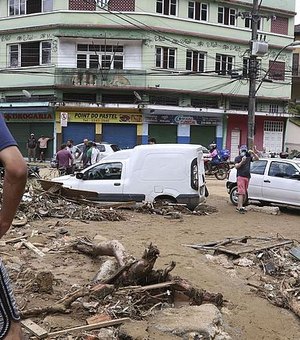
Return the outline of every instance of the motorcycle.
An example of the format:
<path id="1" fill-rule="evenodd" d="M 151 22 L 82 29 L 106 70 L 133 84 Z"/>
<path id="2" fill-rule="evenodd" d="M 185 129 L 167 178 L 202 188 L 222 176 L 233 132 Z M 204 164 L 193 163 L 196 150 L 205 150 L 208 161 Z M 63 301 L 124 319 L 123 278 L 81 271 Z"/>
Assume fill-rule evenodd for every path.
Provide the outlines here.
<path id="1" fill-rule="evenodd" d="M 230 167 L 228 160 L 230 155 L 230 154 L 229 150 L 221 150 L 218 155 L 219 157 L 219 162 L 214 164 L 211 164 L 211 159 L 208 158 L 204 159 L 204 163 L 205 173 L 206 176 L 210 176 L 210 175 L 214 176 L 219 180 L 223 180 L 227 178 L 229 173 Z"/>
<path id="2" fill-rule="evenodd" d="M 205 174 L 207 176 L 211 176 L 209 175 L 215 176 L 218 180 L 222 180 L 227 179 L 230 168 L 229 163 L 226 161 L 221 161 L 217 164 L 209 165 L 210 160 L 208 159 L 206 160 L 204 160 Z"/>

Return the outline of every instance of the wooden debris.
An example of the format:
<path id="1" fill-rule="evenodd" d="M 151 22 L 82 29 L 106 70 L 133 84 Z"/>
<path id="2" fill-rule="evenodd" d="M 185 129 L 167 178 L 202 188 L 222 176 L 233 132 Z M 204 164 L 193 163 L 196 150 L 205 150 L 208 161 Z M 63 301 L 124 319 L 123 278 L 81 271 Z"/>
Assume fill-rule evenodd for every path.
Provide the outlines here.
<path id="1" fill-rule="evenodd" d="M 105 313 L 101 313 L 103 314 L 97 314 L 93 316 L 88 318 L 87 320 L 86 318 L 87 324 L 91 325 L 89 324 L 96 324 L 101 322 L 108 321 L 112 319 L 111 316 Z"/>
<path id="2" fill-rule="evenodd" d="M 48 334 L 49 337 L 57 336 L 62 334 L 80 331 L 84 331 L 98 329 L 105 327 L 108 327 L 117 325 L 130 321 L 130 319 L 128 318 L 121 318 L 119 319 L 112 320 L 108 321 L 105 321 L 95 324 L 80 326 L 63 330 L 54 332 Z"/>
<path id="3" fill-rule="evenodd" d="M 12 226 L 17 227 L 25 226 L 27 224 L 28 220 L 28 218 L 27 217 L 23 215 L 22 217 L 13 219 L 12 224 Z"/>
<path id="4" fill-rule="evenodd" d="M 54 304 L 49 306 L 35 308 L 26 310 L 22 310 L 21 313 L 22 318 L 26 318 L 45 314 L 60 313 L 67 313 L 72 303 L 80 297 L 84 296 L 89 294 L 89 289 L 85 287 L 83 287 L 67 295 L 62 299 L 58 301 Z"/>
<path id="5" fill-rule="evenodd" d="M 30 242 L 23 239 L 22 238 L 22 243 L 29 249 L 33 251 L 34 253 L 41 257 L 43 257 L 46 255 L 43 252 L 36 247 Z"/>
<path id="6" fill-rule="evenodd" d="M 292 244 L 294 240 L 290 240 L 278 238 L 259 238 L 246 236 L 241 238 L 229 238 L 222 241 L 205 243 L 206 244 L 199 244 L 191 245 L 187 244 L 183 246 L 185 246 L 200 250 L 212 250 L 218 253 L 223 253 L 237 257 L 247 253 L 255 253 L 274 248 L 278 248 L 287 245 Z"/>
<path id="7" fill-rule="evenodd" d="M 43 339 L 47 337 L 48 336 L 48 332 L 30 319 L 25 319 L 21 321 L 22 326 L 31 333 L 35 335 L 38 339 Z"/>

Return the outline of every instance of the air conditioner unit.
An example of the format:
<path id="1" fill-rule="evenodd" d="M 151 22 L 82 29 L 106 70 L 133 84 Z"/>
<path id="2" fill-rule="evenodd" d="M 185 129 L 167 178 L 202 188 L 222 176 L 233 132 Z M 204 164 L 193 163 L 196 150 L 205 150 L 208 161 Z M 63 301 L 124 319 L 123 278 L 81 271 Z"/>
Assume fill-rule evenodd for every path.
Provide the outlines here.
<path id="1" fill-rule="evenodd" d="M 254 56 L 263 56 L 267 54 L 268 52 L 268 43 L 264 41 L 252 41 L 252 49 L 251 54 Z"/>

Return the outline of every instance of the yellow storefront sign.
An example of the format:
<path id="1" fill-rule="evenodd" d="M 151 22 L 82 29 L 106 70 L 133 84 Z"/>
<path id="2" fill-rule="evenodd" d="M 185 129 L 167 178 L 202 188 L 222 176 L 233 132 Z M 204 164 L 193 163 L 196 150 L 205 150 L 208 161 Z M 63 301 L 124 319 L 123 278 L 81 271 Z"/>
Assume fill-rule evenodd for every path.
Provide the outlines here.
<path id="1" fill-rule="evenodd" d="M 142 124 L 142 114 L 136 113 L 117 113 L 109 112 L 111 113 L 101 112 L 68 112 L 68 122 L 73 123 L 79 122 L 92 123 L 123 123 L 138 124 Z M 60 112 L 56 111 L 56 121 L 60 121 Z"/>

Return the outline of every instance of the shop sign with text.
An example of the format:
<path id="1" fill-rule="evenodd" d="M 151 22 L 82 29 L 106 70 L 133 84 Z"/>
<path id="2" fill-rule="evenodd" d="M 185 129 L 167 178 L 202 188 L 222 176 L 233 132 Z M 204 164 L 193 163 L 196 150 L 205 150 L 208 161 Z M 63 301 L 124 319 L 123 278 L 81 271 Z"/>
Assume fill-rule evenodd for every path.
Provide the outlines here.
<path id="1" fill-rule="evenodd" d="M 142 124 L 142 114 L 120 113 L 114 113 L 92 112 L 68 112 L 68 122 L 75 122 L 98 123 L 127 123 Z M 60 121 L 60 112 L 56 112 L 56 121 Z"/>
<path id="2" fill-rule="evenodd" d="M 9 122 L 24 122 L 33 121 L 38 122 L 38 121 L 42 122 L 47 121 L 53 121 L 53 115 L 50 113 L 5 113 L 4 111 L 3 115 L 6 121 Z"/>
<path id="3" fill-rule="evenodd" d="M 149 123 L 149 124 L 153 123 L 154 124 L 168 124 L 189 125 L 217 125 L 219 121 L 219 119 L 214 117 L 196 116 L 190 115 L 158 115 L 148 114 L 150 115 L 145 115 L 145 122 Z"/>

